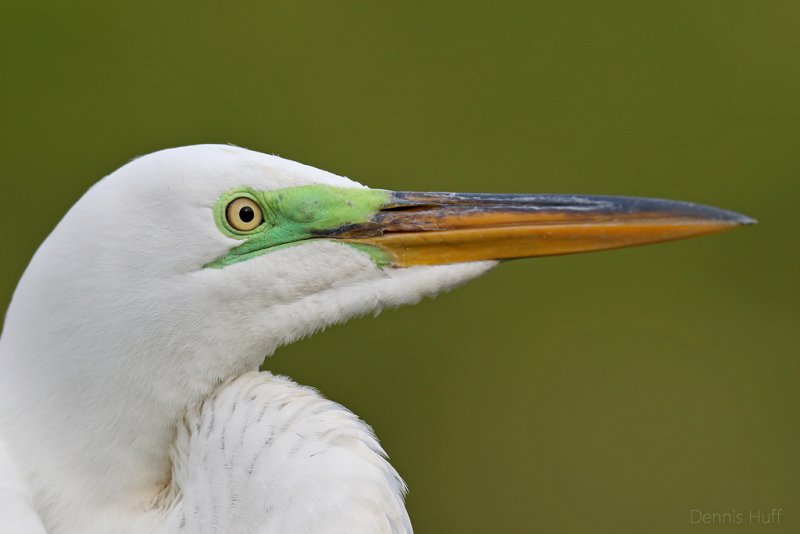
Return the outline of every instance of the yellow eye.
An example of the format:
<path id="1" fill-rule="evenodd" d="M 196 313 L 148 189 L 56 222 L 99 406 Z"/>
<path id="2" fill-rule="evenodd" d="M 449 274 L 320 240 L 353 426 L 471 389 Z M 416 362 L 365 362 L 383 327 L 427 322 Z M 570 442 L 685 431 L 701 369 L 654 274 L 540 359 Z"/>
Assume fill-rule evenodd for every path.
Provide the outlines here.
<path id="1" fill-rule="evenodd" d="M 263 223 L 263 213 L 261 208 L 258 203 L 251 199 L 246 197 L 238 197 L 228 204 L 226 211 L 226 216 L 228 224 L 235 230 L 241 232 L 247 232 L 255 229 Z"/>

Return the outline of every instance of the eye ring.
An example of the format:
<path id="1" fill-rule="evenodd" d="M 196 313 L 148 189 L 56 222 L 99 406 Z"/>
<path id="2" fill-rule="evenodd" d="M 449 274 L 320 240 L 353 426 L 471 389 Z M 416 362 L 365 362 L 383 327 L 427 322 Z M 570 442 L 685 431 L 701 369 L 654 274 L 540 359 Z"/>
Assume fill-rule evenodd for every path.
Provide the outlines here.
<path id="1" fill-rule="evenodd" d="M 258 203 L 252 199 L 247 197 L 238 197 L 231 201 L 226 208 L 226 218 L 228 223 L 233 230 L 240 232 L 248 232 L 257 228 L 263 223 L 264 217 L 262 209 Z"/>

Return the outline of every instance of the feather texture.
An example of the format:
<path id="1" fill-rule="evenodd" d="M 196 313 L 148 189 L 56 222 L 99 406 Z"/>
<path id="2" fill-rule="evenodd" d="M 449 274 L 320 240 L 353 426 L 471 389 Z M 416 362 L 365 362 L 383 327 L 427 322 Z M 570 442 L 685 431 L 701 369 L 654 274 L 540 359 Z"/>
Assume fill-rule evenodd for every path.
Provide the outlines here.
<path id="1" fill-rule="evenodd" d="M 170 518 L 171 525 L 178 524 L 175 530 L 200 534 L 222 532 L 233 534 L 315 533 L 320 534 L 407 534 L 413 530 L 403 504 L 405 485 L 387 460 L 371 429 L 345 408 L 323 397 L 313 389 L 297 385 L 289 379 L 265 373 L 248 373 L 219 387 L 210 398 L 188 413 L 179 429 L 173 452 L 173 491 L 178 497 Z"/>
<path id="2" fill-rule="evenodd" d="M 0 533 L 7 534 L 46 534 L 44 527 L 38 515 L 34 509 L 29 489 L 20 476 L 17 469 L 1 440 L 0 443 Z"/>

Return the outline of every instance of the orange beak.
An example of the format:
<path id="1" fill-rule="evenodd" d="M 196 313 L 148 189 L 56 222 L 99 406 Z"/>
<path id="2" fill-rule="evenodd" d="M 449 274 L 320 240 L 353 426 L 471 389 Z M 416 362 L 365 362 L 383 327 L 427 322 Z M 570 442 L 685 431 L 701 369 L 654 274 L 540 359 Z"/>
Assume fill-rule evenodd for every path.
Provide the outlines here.
<path id="1" fill-rule="evenodd" d="M 753 219 L 730 211 L 684 202 L 627 197 L 561 195 L 513 195 L 395 192 L 390 194 L 390 201 L 367 222 L 340 227 L 327 233 L 327 237 L 342 239 L 353 244 L 377 247 L 386 253 L 392 266 L 431 265 L 579 253 L 661 242 L 719 232 L 755 223 Z"/>

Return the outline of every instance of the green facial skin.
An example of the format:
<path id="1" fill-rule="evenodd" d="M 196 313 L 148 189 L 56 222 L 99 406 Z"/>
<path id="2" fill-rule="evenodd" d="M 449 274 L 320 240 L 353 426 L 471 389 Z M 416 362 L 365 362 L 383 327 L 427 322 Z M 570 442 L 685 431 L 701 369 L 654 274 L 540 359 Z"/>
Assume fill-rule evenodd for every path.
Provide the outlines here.
<path id="1" fill-rule="evenodd" d="M 215 219 L 220 230 L 230 237 L 245 241 L 224 256 L 206 265 L 207 268 L 221 268 L 248 260 L 261 255 L 295 245 L 310 239 L 324 238 L 324 233 L 342 226 L 366 222 L 389 201 L 391 193 L 387 191 L 357 188 L 343 188 L 324 185 L 309 185 L 264 192 L 245 188 L 229 192 L 218 201 L 214 209 Z M 226 210 L 231 201 L 244 196 L 258 203 L 262 208 L 264 221 L 259 227 L 249 232 L 240 232 L 231 227 L 227 220 Z M 381 269 L 391 262 L 384 250 L 369 245 L 346 243 L 369 255 Z"/>

